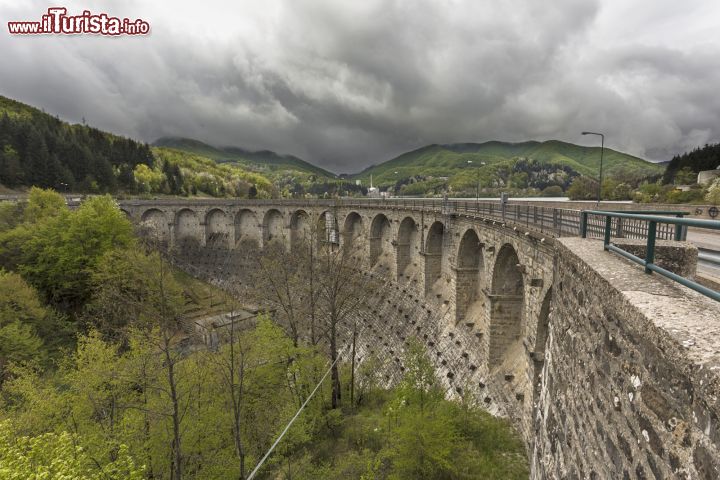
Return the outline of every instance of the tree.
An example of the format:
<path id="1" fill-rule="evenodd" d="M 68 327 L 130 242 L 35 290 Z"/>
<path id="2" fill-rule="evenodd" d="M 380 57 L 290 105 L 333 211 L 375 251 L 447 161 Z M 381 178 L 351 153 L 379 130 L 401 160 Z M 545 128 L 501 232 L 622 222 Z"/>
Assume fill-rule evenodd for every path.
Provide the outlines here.
<path id="1" fill-rule="evenodd" d="M 59 333 L 54 316 L 40 302 L 36 291 L 30 286 L 18 275 L 0 270 L 0 382 L 6 377 L 5 367 L 8 363 L 31 362 L 37 363 L 45 359 L 47 354 L 46 348 L 43 344 L 43 338 L 50 340 Z"/>
<path id="2" fill-rule="evenodd" d="M 20 272 L 32 284 L 54 305 L 64 311 L 75 312 L 89 299 L 92 290 L 91 273 L 97 267 L 102 256 L 109 250 L 131 246 L 134 242 L 132 225 L 109 196 L 91 198 L 86 201 L 75 211 L 62 210 L 59 214 L 35 224 L 31 230 L 27 230 L 27 235 L 21 247 Z"/>
<path id="3" fill-rule="evenodd" d="M 592 200 L 597 198 L 598 183 L 593 179 L 583 176 L 575 178 L 566 192 L 570 200 Z"/>
<path id="4" fill-rule="evenodd" d="M 697 172 L 693 171 L 691 167 L 687 166 L 682 168 L 675 172 L 673 184 L 678 185 L 688 185 L 695 184 L 697 180 Z"/>
<path id="5" fill-rule="evenodd" d="M 357 267 L 361 260 L 362 244 L 358 239 L 338 245 L 327 240 L 324 221 L 319 229 L 315 229 L 299 242 L 299 246 L 288 253 L 281 242 L 278 246 L 268 248 L 258 259 L 259 266 L 255 294 L 261 303 L 278 307 L 281 324 L 286 325 L 295 342 L 302 339 L 301 331 L 309 331 L 311 342 L 323 340 L 327 343 L 332 369 L 332 408 L 338 407 L 341 393 L 338 365 L 335 361 L 338 357 L 340 331 L 352 334 L 352 351 L 353 357 L 355 352 L 354 342 L 357 336 L 357 325 L 346 325 L 356 310 L 372 291 L 375 280 Z M 354 368 L 351 374 L 354 381 Z"/>
<path id="6" fill-rule="evenodd" d="M 158 267 L 163 261 L 158 252 L 146 251 L 136 245 L 131 248 L 120 248 L 109 250 L 103 254 L 97 266 L 91 273 L 92 292 L 90 301 L 85 305 L 84 315 L 86 320 L 108 338 L 127 340 L 128 327 L 149 328 L 156 324 L 155 319 L 161 309 L 158 303 L 160 299 L 156 291 L 157 285 L 155 281 Z M 182 289 L 172 276 L 168 276 L 166 282 L 175 297 Z"/>
<path id="7" fill-rule="evenodd" d="M 720 203 L 720 178 L 716 178 L 713 182 L 709 187 L 705 198 L 708 202 L 716 205 Z"/>
<path id="8" fill-rule="evenodd" d="M 563 191 L 561 186 L 556 185 L 552 185 L 547 187 L 542 191 L 542 196 L 545 197 L 559 197 L 563 195 Z"/>
<path id="9" fill-rule="evenodd" d="M 141 480 L 145 478 L 143 466 L 138 466 L 124 445 L 120 446 L 115 460 L 99 465 L 94 462 L 78 444 L 78 437 L 67 432 L 55 433 L 51 432 L 36 436 L 16 436 L 9 423 L 0 421 L 0 471 L 5 480 L 37 480 L 49 478 L 80 478 L 90 480 Z"/>

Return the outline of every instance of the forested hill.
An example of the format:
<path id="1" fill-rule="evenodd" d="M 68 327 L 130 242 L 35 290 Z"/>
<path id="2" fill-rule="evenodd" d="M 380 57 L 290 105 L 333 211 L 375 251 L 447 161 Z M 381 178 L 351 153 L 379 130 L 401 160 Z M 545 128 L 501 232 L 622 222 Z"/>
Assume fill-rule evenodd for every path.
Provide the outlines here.
<path id="1" fill-rule="evenodd" d="M 113 135 L 85 125 L 71 125 L 28 105 L 0 96 L 0 183 L 12 187 L 33 185 L 54 188 L 60 191 L 113 191 L 130 187 L 133 177 L 132 172 L 137 165 L 143 164 L 153 168 L 153 156 L 148 145 Z"/>
<path id="2" fill-rule="evenodd" d="M 701 148 L 697 148 L 689 152 L 673 157 L 667 166 L 667 169 L 663 178 L 663 183 L 672 183 L 679 171 L 683 170 L 696 174 L 701 171 L 708 170 L 712 170 L 720 167 L 720 143 L 716 144 L 707 144 Z"/>
<path id="3" fill-rule="evenodd" d="M 156 147 L 108 133 L 86 125 L 69 124 L 40 110 L 0 95 L 0 185 L 12 188 L 36 186 L 54 189 L 61 192 L 152 194 L 251 197 L 272 197 L 277 189 L 267 177 L 233 165 L 222 165 L 207 157 L 189 152 Z"/>
<path id="4" fill-rule="evenodd" d="M 239 147 L 215 147 L 195 139 L 179 137 L 164 137 L 154 141 L 153 145 L 172 148 L 201 155 L 222 163 L 227 162 L 236 163 L 251 170 L 262 172 L 270 172 L 280 170 L 293 170 L 328 178 L 335 178 L 334 174 L 293 155 L 284 155 L 268 150 L 252 151 Z"/>
<path id="5" fill-rule="evenodd" d="M 368 168 L 353 177 L 368 181 L 371 173 L 376 184 L 395 184 L 399 180 L 413 176 L 427 178 L 448 177 L 451 186 L 461 187 L 468 183 L 474 183 L 477 174 L 482 186 L 507 185 L 513 175 L 528 171 L 532 172 L 544 170 L 547 176 L 570 175 L 581 175 L 596 177 L 599 168 L 600 147 L 586 147 L 554 140 L 542 142 L 532 141 L 517 143 L 493 141 L 481 143 L 466 143 L 439 145 L 429 145 L 403 154 L 385 162 Z M 605 173 L 611 177 L 615 176 L 644 178 L 661 175 L 664 170 L 662 166 L 648 162 L 640 158 L 610 149 L 605 147 L 603 163 Z"/>

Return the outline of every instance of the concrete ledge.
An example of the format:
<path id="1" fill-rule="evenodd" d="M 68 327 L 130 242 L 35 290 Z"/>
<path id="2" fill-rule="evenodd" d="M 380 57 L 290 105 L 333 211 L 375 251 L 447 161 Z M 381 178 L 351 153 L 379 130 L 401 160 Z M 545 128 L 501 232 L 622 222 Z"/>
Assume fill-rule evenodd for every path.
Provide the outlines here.
<path id="1" fill-rule="evenodd" d="M 655 262 L 658 266 L 677 274 L 690 279 L 694 278 L 697 270 L 698 250 L 696 246 L 691 243 L 686 242 L 663 240 L 656 240 Z M 646 250 L 646 240 L 642 239 L 613 239 L 612 243 L 618 247 L 628 252 L 641 258 L 645 258 Z"/>

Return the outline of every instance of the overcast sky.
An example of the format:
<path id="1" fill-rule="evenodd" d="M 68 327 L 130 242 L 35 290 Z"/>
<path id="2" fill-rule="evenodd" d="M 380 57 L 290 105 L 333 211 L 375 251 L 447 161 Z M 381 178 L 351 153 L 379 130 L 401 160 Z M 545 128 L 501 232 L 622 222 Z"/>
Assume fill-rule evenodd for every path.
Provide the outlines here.
<path id="1" fill-rule="evenodd" d="M 211 143 L 290 153 L 337 172 L 352 172 L 429 143 L 539 140 L 554 139 L 593 145 L 597 140 L 579 135 L 585 129 L 605 132 L 608 146 L 658 161 L 705 143 L 720 141 L 720 2 L 716 0 L 407 0 L 288 0 L 228 1 L 70 0 L 64 1 L 0 0 L 0 94 L 32 104 L 72 122 L 85 118 L 92 126 L 151 142 L 160 136 L 187 136 Z M 23 37 L 8 35 L 7 20 L 38 20 L 48 7 L 60 5 L 79 15 L 83 9 L 149 21 L 152 33 L 146 37 L 45 36 Z"/>

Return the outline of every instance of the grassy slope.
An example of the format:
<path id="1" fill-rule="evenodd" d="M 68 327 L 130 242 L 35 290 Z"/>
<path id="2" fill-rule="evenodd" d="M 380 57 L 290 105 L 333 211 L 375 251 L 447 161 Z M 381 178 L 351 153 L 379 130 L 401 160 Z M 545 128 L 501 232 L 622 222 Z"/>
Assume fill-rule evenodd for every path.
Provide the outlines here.
<path id="1" fill-rule="evenodd" d="M 469 167 L 474 169 L 484 161 L 488 166 L 502 163 L 511 164 L 516 157 L 525 157 L 545 163 L 567 165 L 582 174 L 590 176 L 597 176 L 600 157 L 600 147 L 584 147 L 564 142 L 551 140 L 544 142 L 507 143 L 494 141 L 478 144 L 469 143 L 445 145 L 431 145 L 406 153 L 386 162 L 369 168 L 354 176 L 368 183 L 371 173 L 376 184 L 394 183 L 397 179 L 415 175 L 452 176 Z M 605 173 L 609 175 L 619 175 L 626 172 L 648 175 L 662 173 L 665 168 L 636 157 L 606 148 L 604 152 L 603 165 Z"/>
<path id="2" fill-rule="evenodd" d="M 294 156 L 278 154 L 268 150 L 253 152 L 236 147 L 217 148 L 194 139 L 170 137 L 165 137 L 155 141 L 154 145 L 172 148 L 198 154 L 223 163 L 236 163 L 247 168 L 261 171 L 294 170 L 319 176 L 333 178 L 334 174 Z"/>

